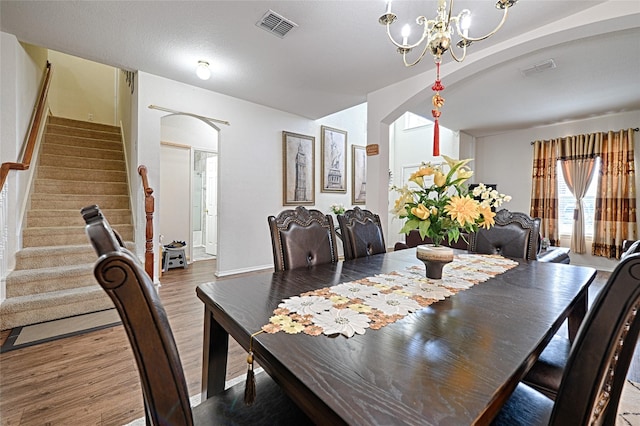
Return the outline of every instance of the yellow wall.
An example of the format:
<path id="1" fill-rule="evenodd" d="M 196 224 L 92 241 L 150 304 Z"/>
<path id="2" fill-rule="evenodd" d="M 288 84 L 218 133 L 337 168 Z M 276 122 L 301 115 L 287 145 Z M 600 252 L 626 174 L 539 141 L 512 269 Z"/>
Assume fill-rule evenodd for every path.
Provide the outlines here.
<path id="1" fill-rule="evenodd" d="M 49 51 L 49 61 L 54 65 L 54 72 L 49 94 L 49 103 L 53 115 L 85 121 L 92 121 L 105 124 L 116 125 L 116 107 L 117 85 L 117 69 L 109 66 L 89 61 L 54 51 Z"/>

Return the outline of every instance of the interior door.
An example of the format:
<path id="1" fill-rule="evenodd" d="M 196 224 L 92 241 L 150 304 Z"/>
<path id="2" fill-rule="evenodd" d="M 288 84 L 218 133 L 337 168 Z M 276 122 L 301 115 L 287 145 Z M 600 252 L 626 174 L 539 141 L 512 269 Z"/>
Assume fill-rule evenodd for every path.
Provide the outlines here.
<path id="1" fill-rule="evenodd" d="M 206 216 L 205 237 L 205 252 L 210 255 L 217 256 L 217 177 L 218 159 L 216 154 L 211 153 L 207 156 L 206 163 L 206 181 L 205 200 L 205 212 Z"/>

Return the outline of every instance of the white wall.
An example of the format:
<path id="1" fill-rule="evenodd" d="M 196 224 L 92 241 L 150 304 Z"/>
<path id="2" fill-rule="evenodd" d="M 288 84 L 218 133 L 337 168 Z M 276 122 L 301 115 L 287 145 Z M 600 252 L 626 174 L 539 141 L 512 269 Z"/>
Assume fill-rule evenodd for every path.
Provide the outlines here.
<path id="1" fill-rule="evenodd" d="M 162 243 L 167 244 L 173 241 L 184 241 L 189 242 L 191 233 L 190 228 L 191 200 L 190 193 L 191 149 L 184 147 L 180 147 L 163 144 L 159 147 L 161 151 L 160 158 L 160 186 L 162 190 L 160 198 L 164 198 L 164 202 L 160 203 L 158 209 L 159 225 L 157 229 L 158 234 L 164 237 Z"/>
<path id="2" fill-rule="evenodd" d="M 38 50 L 31 47 L 27 51 L 13 35 L 1 32 L 0 40 L 0 162 L 14 162 L 22 160 L 24 144 L 46 64 Z M 33 168 L 28 171 L 10 171 L 5 186 L 0 191 L 0 301 L 5 299 L 6 275 L 15 267 L 15 252 L 21 248 L 20 225 L 22 221 L 23 211 Z M 34 153 L 33 163 L 37 159 Z"/>
<path id="3" fill-rule="evenodd" d="M 117 94 L 118 70 L 113 67 L 75 57 L 54 51 L 49 51 L 49 60 L 54 65 L 55 69 L 49 95 L 51 108 L 53 115 L 67 118 L 113 125 L 120 125 L 116 121 L 116 98 Z"/>
<path id="4" fill-rule="evenodd" d="M 364 120 L 366 108 L 362 106 L 314 122 L 302 117 L 148 74 L 139 71 L 136 92 L 137 114 L 136 126 L 137 163 L 148 166 L 150 186 L 161 195 L 159 143 L 161 139 L 160 119 L 168 113 L 147 108 L 151 104 L 171 109 L 229 121 L 231 126 L 221 126 L 219 137 L 219 177 L 218 203 L 219 235 L 217 274 L 222 275 L 272 267 L 273 263 L 267 217 L 283 210 L 282 197 L 282 130 L 316 137 L 316 182 L 319 182 L 320 125 L 326 125 L 348 131 L 348 143 L 364 144 Z M 326 211 L 332 202 L 346 202 L 346 198 L 321 193 L 316 189 L 316 208 Z M 138 226 L 136 238 L 138 252 L 143 253 L 144 229 Z M 137 201 L 135 207 L 138 222 L 143 224 L 144 210 L 141 201 Z M 157 197 L 156 206 L 170 201 Z M 154 227 L 158 229 L 159 218 L 156 214 Z"/>
<path id="5" fill-rule="evenodd" d="M 498 184 L 498 190 L 513 197 L 512 201 L 504 206 L 511 211 L 530 212 L 530 202 L 532 183 L 532 169 L 533 153 L 531 142 L 537 140 L 547 140 L 571 135 L 623 129 L 637 127 L 640 122 L 640 110 L 624 113 L 554 125 L 522 130 L 476 139 L 475 167 L 476 181 Z M 570 254 L 572 264 L 593 266 L 605 270 L 612 270 L 618 262 L 600 257 L 595 257 L 588 254 L 582 255 Z M 635 143 L 636 165 L 640 154 L 640 133 L 635 133 Z M 636 171 L 636 186 L 640 189 L 640 177 Z M 561 245 L 569 247 L 570 241 L 562 240 Z M 590 245 L 586 250 L 590 252 Z"/>

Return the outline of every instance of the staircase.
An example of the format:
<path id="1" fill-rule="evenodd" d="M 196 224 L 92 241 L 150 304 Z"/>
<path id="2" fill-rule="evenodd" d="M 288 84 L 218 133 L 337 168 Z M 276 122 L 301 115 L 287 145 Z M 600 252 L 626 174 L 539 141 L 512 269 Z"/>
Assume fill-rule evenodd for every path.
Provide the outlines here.
<path id="1" fill-rule="evenodd" d="M 134 240 L 123 146 L 119 127 L 49 116 L 23 231 L 23 249 L 16 253 L 16 268 L 7 276 L 5 301 L 0 304 L 0 330 L 111 308 L 113 304 L 93 277 L 93 267 L 97 258 L 85 234 L 80 208 L 93 204 L 99 205 L 105 216 L 126 242 Z"/>

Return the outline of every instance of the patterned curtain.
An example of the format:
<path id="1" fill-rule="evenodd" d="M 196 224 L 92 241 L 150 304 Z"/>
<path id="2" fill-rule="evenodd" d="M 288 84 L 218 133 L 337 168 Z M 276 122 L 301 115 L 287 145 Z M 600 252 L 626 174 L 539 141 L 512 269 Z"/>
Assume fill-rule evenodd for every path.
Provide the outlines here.
<path id="1" fill-rule="evenodd" d="M 545 141 L 534 141 L 531 205 L 530 216 L 534 218 L 541 218 L 541 226 L 540 230 L 543 238 L 549 238 L 550 244 L 555 246 L 559 243 L 558 222 L 557 174 L 558 146 L 560 139 Z"/>
<path id="2" fill-rule="evenodd" d="M 599 150 L 602 140 L 602 133 L 592 133 L 594 134 L 572 136 L 562 139 L 559 147 L 560 151 L 561 166 L 564 178 L 568 188 L 575 198 L 574 217 L 570 250 L 576 254 L 586 253 L 586 246 L 584 234 L 583 205 L 583 198 L 592 180 L 596 163 L 596 150 Z"/>
<path id="3" fill-rule="evenodd" d="M 635 170 L 634 166 L 633 129 L 629 129 L 616 132 L 610 131 L 602 136 L 602 144 L 599 154 L 601 158 L 601 168 L 596 199 L 594 224 L 595 232 L 592 250 L 593 255 L 619 259 L 622 252 L 623 240 L 637 240 L 636 207 Z"/>

